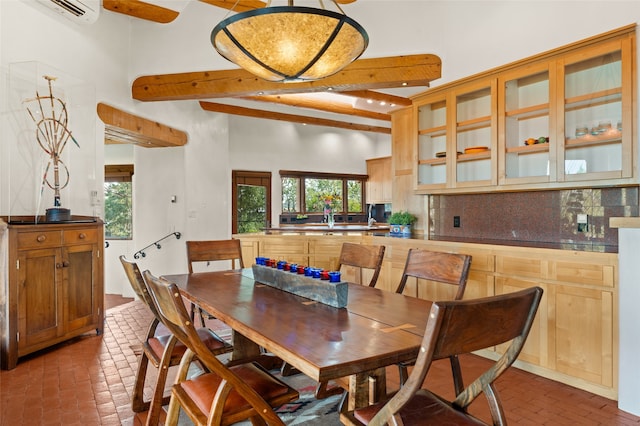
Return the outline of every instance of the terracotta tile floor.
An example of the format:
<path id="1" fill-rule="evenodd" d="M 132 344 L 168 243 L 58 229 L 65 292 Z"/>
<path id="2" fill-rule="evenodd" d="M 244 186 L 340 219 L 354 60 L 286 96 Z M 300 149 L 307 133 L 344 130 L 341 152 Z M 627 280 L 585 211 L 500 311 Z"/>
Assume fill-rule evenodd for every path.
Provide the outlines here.
<path id="1" fill-rule="evenodd" d="M 22 359 L 14 370 L 0 372 L 0 426 L 36 425 L 133 425 L 134 415 L 130 407 L 130 396 L 138 360 L 132 348 L 138 345 L 146 330 L 150 315 L 140 302 L 112 307 L 107 310 L 104 335 L 90 334 Z M 512 368 L 500 378 L 497 384 L 510 425 L 640 425 L 640 419 L 617 409 L 616 402 Z M 426 381 L 432 389 L 440 389 L 443 394 L 453 392 L 448 362 L 442 362 L 433 368 Z M 473 356 L 461 359 L 465 377 L 486 365 L 486 360 Z M 470 410 L 486 419 L 487 412 L 480 398 Z M 389 368 L 389 387 L 397 386 L 397 372 L 395 368 Z M 128 301 L 107 297 L 107 307 Z"/>

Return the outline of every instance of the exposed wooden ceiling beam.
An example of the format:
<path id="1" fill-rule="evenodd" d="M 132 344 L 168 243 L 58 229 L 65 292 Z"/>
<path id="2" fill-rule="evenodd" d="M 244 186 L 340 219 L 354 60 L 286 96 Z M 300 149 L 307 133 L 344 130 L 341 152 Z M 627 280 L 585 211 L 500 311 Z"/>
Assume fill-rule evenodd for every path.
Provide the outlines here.
<path id="1" fill-rule="evenodd" d="M 346 103 L 326 102 L 315 99 L 310 99 L 301 95 L 270 95 L 268 96 L 260 96 L 244 97 L 244 99 L 262 102 L 268 102 L 297 107 L 306 108 L 329 112 L 339 114 L 343 114 L 385 121 L 391 121 L 391 116 L 388 114 L 354 108 Z"/>
<path id="2" fill-rule="evenodd" d="M 353 130 L 381 133 L 388 134 L 392 133 L 390 128 L 358 124 L 340 121 L 282 113 L 273 112 L 248 108 L 217 103 L 200 101 L 200 106 L 205 110 L 215 112 L 258 118 L 300 123 L 305 124 L 341 128 Z"/>
<path id="3" fill-rule="evenodd" d="M 404 97 L 383 93 L 371 90 L 358 90 L 356 91 L 343 91 L 339 93 L 341 94 L 351 96 L 367 100 L 371 99 L 371 100 L 379 102 L 385 102 L 390 105 L 390 104 L 394 104 L 400 107 L 412 106 L 412 100 Z"/>
<path id="4" fill-rule="evenodd" d="M 134 115 L 103 103 L 98 103 L 97 108 L 98 117 L 105 123 L 105 135 L 106 143 L 122 143 L 135 144 L 144 147 L 173 147 L 185 145 L 188 141 L 188 137 L 186 133 L 163 124 Z"/>
<path id="5" fill-rule="evenodd" d="M 103 9 L 127 15 L 146 20 L 159 23 L 169 23 L 176 19 L 179 14 L 180 13 L 173 10 L 138 0 L 102 0 Z"/>
<path id="6" fill-rule="evenodd" d="M 428 86 L 430 81 L 441 77 L 441 59 L 435 55 L 421 54 L 380 58 L 358 59 L 335 75 L 316 81 L 309 82 L 277 83 L 263 80 L 242 69 L 193 72 L 172 74 L 141 76 L 134 81 L 132 87 L 132 98 L 142 101 L 159 101 L 216 98 L 300 93 L 321 92 L 330 90 L 342 91 L 423 86 Z"/>

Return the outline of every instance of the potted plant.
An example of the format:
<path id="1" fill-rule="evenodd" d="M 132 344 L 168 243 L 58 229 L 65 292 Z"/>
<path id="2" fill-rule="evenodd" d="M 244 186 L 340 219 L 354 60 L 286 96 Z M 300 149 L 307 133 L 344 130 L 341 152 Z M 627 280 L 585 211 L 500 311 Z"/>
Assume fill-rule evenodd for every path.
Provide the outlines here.
<path id="1" fill-rule="evenodd" d="M 411 226 L 417 219 L 417 217 L 407 211 L 399 211 L 391 214 L 389 218 L 390 230 L 391 235 L 398 235 L 407 236 L 411 235 Z"/>

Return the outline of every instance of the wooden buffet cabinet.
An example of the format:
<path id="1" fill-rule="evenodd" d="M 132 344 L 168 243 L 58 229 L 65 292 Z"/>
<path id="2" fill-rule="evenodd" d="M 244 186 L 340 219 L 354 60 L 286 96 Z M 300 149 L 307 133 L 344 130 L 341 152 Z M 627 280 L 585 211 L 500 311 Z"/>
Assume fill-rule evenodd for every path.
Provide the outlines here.
<path id="1" fill-rule="evenodd" d="M 0 218 L 0 254 L 7 270 L 0 269 L 0 339 L 0 366 L 4 369 L 11 369 L 15 367 L 20 357 L 90 331 L 101 334 L 103 330 L 104 302 L 103 277 L 103 249 L 104 245 L 103 224 L 99 219 L 75 216 L 71 222 L 42 224 L 8 224 Z"/>
<path id="2" fill-rule="evenodd" d="M 414 248 L 470 254 L 472 261 L 465 298 L 474 298 L 516 291 L 525 287 L 538 286 L 544 288 L 544 296 L 528 340 L 516 364 L 519 368 L 613 399 L 617 399 L 617 385 L 618 261 L 617 254 L 538 248 L 409 239 L 367 235 L 279 235 L 241 234 L 234 237 L 240 239 L 245 263 L 250 265 L 256 256 L 265 256 L 333 270 L 337 265 L 341 245 L 345 241 L 386 246 L 385 256 L 377 287 L 389 291 L 394 291 L 400 280 L 409 248 Z M 405 294 L 432 300 L 451 299 L 454 295 L 449 285 L 428 290 L 414 279 L 408 283 Z M 343 280 L 354 281 L 355 275 L 352 271 L 345 270 Z M 480 354 L 487 357 L 496 357 L 496 352 L 486 351 Z"/>

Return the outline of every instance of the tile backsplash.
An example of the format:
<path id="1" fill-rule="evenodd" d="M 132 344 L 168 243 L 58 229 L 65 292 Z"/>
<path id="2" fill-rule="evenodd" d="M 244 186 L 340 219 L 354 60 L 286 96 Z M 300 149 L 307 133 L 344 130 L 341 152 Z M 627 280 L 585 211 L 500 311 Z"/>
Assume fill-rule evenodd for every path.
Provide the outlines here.
<path id="1" fill-rule="evenodd" d="M 609 218 L 639 216 L 639 187 L 635 187 L 578 189 L 549 191 L 456 195 L 430 195 L 429 233 L 435 237 L 445 237 L 550 243 L 586 243 L 618 246 L 618 229 L 609 227 Z M 586 215 L 587 219 L 586 229 L 579 230 L 578 215 Z M 459 217 L 459 227 L 454 227 L 454 217 Z"/>

